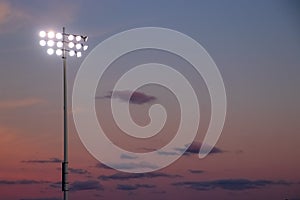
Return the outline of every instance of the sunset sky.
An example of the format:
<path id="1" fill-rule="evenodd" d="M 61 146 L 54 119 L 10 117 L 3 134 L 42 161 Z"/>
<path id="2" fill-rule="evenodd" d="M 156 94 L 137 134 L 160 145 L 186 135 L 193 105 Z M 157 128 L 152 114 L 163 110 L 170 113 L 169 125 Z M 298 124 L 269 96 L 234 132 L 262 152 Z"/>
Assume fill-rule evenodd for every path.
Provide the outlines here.
<path id="1" fill-rule="evenodd" d="M 60 31 L 64 25 L 68 32 L 89 35 L 89 48 L 80 59 L 68 57 L 67 61 L 70 162 L 70 199 L 74 200 L 123 199 L 144 199 L 179 200 L 183 199 L 236 200 L 300 200 L 300 104 L 299 79 L 300 69 L 300 3 L 296 1 L 234 1 L 158 1 L 125 1 L 43 0 L 0 0 L 0 180 L 0 200 L 62 200 L 61 183 L 61 161 L 63 157 L 62 58 L 47 55 L 46 49 L 39 46 L 39 30 L 49 30 Z M 122 31 L 140 27 L 163 27 L 179 31 L 189 36 L 198 42 L 206 49 L 217 65 L 223 78 L 227 96 L 227 114 L 223 132 L 212 152 L 202 160 L 197 155 L 207 129 L 210 117 L 210 99 L 205 83 L 200 76 L 196 75 L 189 64 L 170 53 L 151 49 L 134 52 L 120 58 L 111 65 L 105 77 L 99 82 L 95 99 L 98 119 L 115 145 L 131 151 L 143 152 L 162 147 L 171 140 L 180 120 L 178 104 L 173 94 L 165 88 L 154 85 L 140 88 L 136 101 L 131 102 L 130 106 L 132 117 L 138 124 L 145 125 L 150 121 L 147 116 L 149 107 L 154 103 L 162 104 L 168 112 L 168 120 L 163 130 L 155 137 L 145 140 L 127 137 L 114 123 L 110 111 L 110 92 L 117 79 L 132 67 L 140 64 L 152 62 L 163 63 L 173 67 L 184 74 L 193 86 L 199 100 L 201 119 L 198 133 L 193 144 L 183 156 L 171 165 L 161 170 L 144 174 L 124 173 L 110 168 L 102 164 L 90 154 L 81 142 L 75 127 L 71 112 L 72 87 L 79 67 L 90 51 L 105 39 Z M 127 93 L 121 92 L 116 100 L 122 103 Z M 124 155 L 123 159 L 135 159 Z M 139 166 L 125 166 L 134 168 Z"/>

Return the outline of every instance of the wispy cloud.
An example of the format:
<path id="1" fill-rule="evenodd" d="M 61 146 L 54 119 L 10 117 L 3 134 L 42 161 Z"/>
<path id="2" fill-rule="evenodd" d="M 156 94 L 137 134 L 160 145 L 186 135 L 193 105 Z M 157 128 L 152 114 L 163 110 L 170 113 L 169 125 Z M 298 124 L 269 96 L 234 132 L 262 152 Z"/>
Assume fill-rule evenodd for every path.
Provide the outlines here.
<path id="1" fill-rule="evenodd" d="M 48 181 L 34 180 L 27 180 L 23 179 L 25 180 L 0 180 L 0 185 L 25 185 L 36 184 L 40 184 L 49 183 Z"/>
<path id="2" fill-rule="evenodd" d="M 53 182 L 49 184 L 50 187 L 55 188 L 61 188 L 62 182 L 60 181 L 56 182 Z"/>
<path id="3" fill-rule="evenodd" d="M 80 175 L 89 175 L 92 174 L 88 171 L 84 169 L 77 168 L 73 168 L 69 167 L 68 169 L 69 173 Z M 57 168 L 56 169 L 60 171 L 61 169 L 61 167 Z"/>
<path id="4" fill-rule="evenodd" d="M 25 98 L 25 99 L 7 100 L 0 100 L 0 109 L 14 109 L 28 107 L 40 104 L 44 102 L 45 101 L 37 98 Z"/>
<path id="5" fill-rule="evenodd" d="M 38 160 L 40 159 L 34 160 L 26 160 L 20 161 L 23 163 L 35 163 L 39 164 L 52 163 L 61 163 L 62 161 L 61 159 L 55 158 L 51 158 L 47 160 Z"/>
<path id="6" fill-rule="evenodd" d="M 55 197 L 51 197 L 47 198 L 22 198 L 19 200 L 61 200 L 61 198 Z"/>
<path id="7" fill-rule="evenodd" d="M 7 32 L 8 32 L 11 30 L 15 30 L 23 26 L 24 25 L 24 21 L 26 21 L 31 18 L 30 15 L 23 10 L 20 9 L 16 7 L 9 1 L 3 0 L 4 1 L 0 1 L 0 33 Z"/>
<path id="8" fill-rule="evenodd" d="M 20 2 L 16 3 L 11 1 L 6 0 L 2 0 L 0 3 L 0 34 L 5 32 L 5 34 L 13 32 L 25 27 L 32 26 L 30 25 L 39 26 L 45 24 L 53 24 L 53 22 L 57 22 L 61 23 L 61 25 L 73 22 L 76 18 L 80 7 L 79 3 L 74 4 L 70 4 L 65 2 L 60 2 L 60 6 L 57 6 L 57 3 L 50 1 L 44 1 L 42 2 L 36 1 L 33 6 L 28 6 L 28 4 L 24 2 Z"/>
<path id="9" fill-rule="evenodd" d="M 147 188 L 147 189 L 151 188 L 155 188 L 156 187 L 155 185 L 143 184 L 137 184 L 133 185 L 125 184 L 118 184 L 116 189 L 120 190 L 124 190 L 128 191 L 135 190 L 142 188 Z"/>
<path id="10" fill-rule="evenodd" d="M 171 156 L 178 155 L 178 152 L 174 151 L 173 152 L 169 151 L 168 152 L 166 151 L 157 151 L 158 154 L 164 156 Z"/>
<path id="11" fill-rule="evenodd" d="M 132 104 L 143 104 L 151 102 L 157 99 L 156 97 L 145 94 L 145 93 L 133 91 L 123 90 L 125 91 L 114 91 L 114 94 L 111 90 L 108 95 L 101 97 L 96 97 L 96 99 L 103 99 L 107 98 L 111 99 L 112 98 L 119 99 L 123 101 L 128 102 Z"/>
<path id="12" fill-rule="evenodd" d="M 120 158 L 123 159 L 137 159 L 138 157 L 137 156 L 133 156 L 125 154 L 121 154 Z"/>
<path id="13" fill-rule="evenodd" d="M 201 174 L 205 172 L 202 170 L 193 170 L 191 169 L 187 171 L 191 172 L 189 173 L 196 174 Z"/>
<path id="14" fill-rule="evenodd" d="M 90 190 L 103 190 L 103 186 L 98 182 L 100 181 L 92 180 L 88 180 L 86 181 L 75 181 L 71 183 L 70 183 L 69 187 L 71 191 L 75 191 Z M 53 188 L 61 188 L 61 181 L 57 182 L 51 182 L 49 186 Z"/>
<path id="15" fill-rule="evenodd" d="M 73 191 L 92 190 L 103 190 L 103 186 L 98 182 L 100 181 L 91 180 L 87 180 L 89 181 L 76 181 L 70 184 L 70 190 Z"/>
<path id="16" fill-rule="evenodd" d="M 133 179 L 150 178 L 156 178 L 160 177 L 169 178 L 177 178 L 182 176 L 176 175 L 172 175 L 164 173 L 157 172 L 143 173 L 127 173 L 119 172 L 112 175 L 103 175 L 98 177 L 99 179 L 104 181 L 113 180 L 126 180 Z"/>
<path id="17" fill-rule="evenodd" d="M 201 146 L 202 146 L 202 143 L 200 142 L 193 142 L 184 153 L 184 155 L 198 154 Z M 210 154 L 214 154 L 223 153 L 226 152 L 221 149 L 217 147 L 213 147 L 211 151 L 210 150 Z M 178 148 L 174 149 L 180 152 L 184 151 L 184 149 L 182 148 Z"/>
<path id="18" fill-rule="evenodd" d="M 84 169 L 73 168 L 69 168 L 69 172 L 75 174 L 85 175 L 86 174 L 90 174 L 90 172 Z"/>
<path id="19" fill-rule="evenodd" d="M 8 19 L 9 16 L 11 12 L 9 11 L 11 10 L 10 5 L 8 2 L 3 1 L 1 2 L 0 3 L 0 24 L 1 24 L 5 23 Z"/>
<path id="20" fill-rule="evenodd" d="M 292 183 L 284 181 L 280 181 L 262 180 L 258 180 L 238 179 L 220 179 L 222 180 L 204 181 L 190 181 L 173 183 L 172 185 L 177 186 L 182 186 L 186 188 L 190 188 L 191 189 L 204 191 L 216 189 L 220 189 L 238 191 L 242 190 L 255 189 L 261 188 L 266 186 L 275 185 L 284 185 L 288 186 L 294 183 Z"/>
<path id="21" fill-rule="evenodd" d="M 115 169 L 124 169 L 128 170 L 137 169 L 156 169 L 157 167 L 156 165 L 148 162 L 143 161 L 141 162 L 125 162 L 125 161 L 121 163 L 110 163 L 111 166 Z"/>
<path id="22" fill-rule="evenodd" d="M 108 169 L 112 170 L 113 168 L 110 167 L 101 163 L 98 163 L 94 166 L 97 168 Z"/>

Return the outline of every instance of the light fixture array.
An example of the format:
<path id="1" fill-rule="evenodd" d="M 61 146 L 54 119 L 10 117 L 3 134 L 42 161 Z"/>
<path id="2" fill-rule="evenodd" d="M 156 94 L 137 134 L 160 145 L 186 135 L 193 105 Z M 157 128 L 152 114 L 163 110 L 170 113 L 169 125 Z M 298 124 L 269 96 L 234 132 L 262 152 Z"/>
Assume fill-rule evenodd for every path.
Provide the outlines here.
<path id="1" fill-rule="evenodd" d="M 59 56 L 63 56 L 63 57 L 68 53 L 71 57 L 77 55 L 75 56 L 80 57 L 82 56 L 82 52 L 80 51 L 86 51 L 88 47 L 85 43 L 89 37 L 80 35 L 63 33 L 51 31 L 45 32 L 47 31 L 41 31 L 40 30 L 39 35 L 41 39 L 38 43 L 42 46 L 48 47 L 47 52 L 50 55 L 54 54 L 54 53 Z"/>

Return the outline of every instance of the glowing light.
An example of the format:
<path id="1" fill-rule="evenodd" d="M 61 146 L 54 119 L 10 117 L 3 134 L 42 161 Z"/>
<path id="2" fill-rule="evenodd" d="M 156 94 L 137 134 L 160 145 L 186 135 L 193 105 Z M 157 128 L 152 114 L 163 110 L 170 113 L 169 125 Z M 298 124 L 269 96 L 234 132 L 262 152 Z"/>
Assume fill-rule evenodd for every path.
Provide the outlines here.
<path id="1" fill-rule="evenodd" d="M 74 35 L 69 35 L 68 38 L 69 41 L 72 41 L 74 39 Z"/>
<path id="2" fill-rule="evenodd" d="M 69 48 L 73 48 L 74 47 L 74 43 L 72 42 L 71 41 L 68 45 Z"/>
<path id="3" fill-rule="evenodd" d="M 77 52 L 76 55 L 77 57 L 81 57 L 82 55 L 82 53 L 81 52 Z"/>
<path id="4" fill-rule="evenodd" d="M 44 38 L 46 36 L 46 32 L 44 31 L 40 31 L 39 34 L 40 37 Z"/>
<path id="5" fill-rule="evenodd" d="M 46 45 L 46 41 L 44 40 L 40 40 L 39 44 L 42 46 L 45 46 Z"/>
<path id="6" fill-rule="evenodd" d="M 69 52 L 69 56 L 71 56 L 71 57 L 75 55 L 75 51 L 71 50 Z"/>
<path id="7" fill-rule="evenodd" d="M 81 49 L 82 45 L 80 44 L 76 44 L 76 46 L 75 46 L 77 50 Z"/>
<path id="8" fill-rule="evenodd" d="M 74 56 L 78 57 L 82 57 L 82 52 L 86 50 L 87 50 L 88 46 L 85 43 L 89 37 L 81 35 L 73 34 L 51 31 L 46 31 L 42 30 L 38 33 L 40 38 L 39 45 L 42 46 L 46 46 L 47 48 L 47 54 L 51 55 L 55 54 L 62 57 L 62 54 L 64 59 L 67 52 L 68 56 L 74 57 Z M 64 28 L 63 31 L 65 30 Z"/>
<path id="9" fill-rule="evenodd" d="M 55 52 L 54 51 L 52 48 L 48 48 L 50 49 L 47 49 L 47 53 L 50 55 L 51 55 Z"/>
<path id="10" fill-rule="evenodd" d="M 50 39 L 54 38 L 55 34 L 53 31 L 49 31 L 51 32 L 48 32 L 48 38 L 50 38 Z"/>
<path id="11" fill-rule="evenodd" d="M 52 40 L 48 40 L 47 43 L 48 46 L 50 47 L 54 46 L 54 41 Z"/>
<path id="12" fill-rule="evenodd" d="M 63 46 L 63 42 L 60 41 L 56 43 L 56 44 L 58 48 L 62 48 Z"/>
<path id="13" fill-rule="evenodd" d="M 58 55 L 58 56 L 62 55 L 62 50 L 61 49 L 57 49 L 56 51 L 56 55 Z"/>
<path id="14" fill-rule="evenodd" d="M 62 39 L 63 35 L 60 33 L 56 33 L 56 39 L 60 39 L 58 40 Z"/>
<path id="15" fill-rule="evenodd" d="M 81 36 L 76 36 L 75 38 L 78 43 L 81 39 Z"/>

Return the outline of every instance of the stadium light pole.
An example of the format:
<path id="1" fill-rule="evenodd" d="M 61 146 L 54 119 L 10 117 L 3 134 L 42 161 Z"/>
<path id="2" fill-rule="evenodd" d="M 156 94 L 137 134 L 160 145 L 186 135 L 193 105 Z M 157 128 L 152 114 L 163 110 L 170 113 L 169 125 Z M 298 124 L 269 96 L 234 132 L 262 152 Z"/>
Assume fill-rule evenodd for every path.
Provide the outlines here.
<path id="1" fill-rule="evenodd" d="M 62 164 L 62 190 L 64 193 L 64 200 L 68 200 L 68 193 L 69 189 L 68 184 L 68 137 L 67 114 L 67 69 L 66 71 L 67 66 L 66 61 L 67 55 L 71 56 L 81 57 L 82 55 L 81 50 L 85 51 L 89 47 L 85 43 L 89 37 L 86 36 L 66 33 L 64 26 L 62 32 L 63 33 L 58 32 L 48 31 L 49 32 L 43 31 L 39 31 L 39 35 L 42 39 L 38 42 L 42 46 L 48 46 L 47 53 L 50 55 L 56 53 L 56 55 L 61 56 L 63 60 L 63 112 L 64 120 L 63 118 L 64 123 L 63 140 L 63 146 L 64 158 Z"/>

